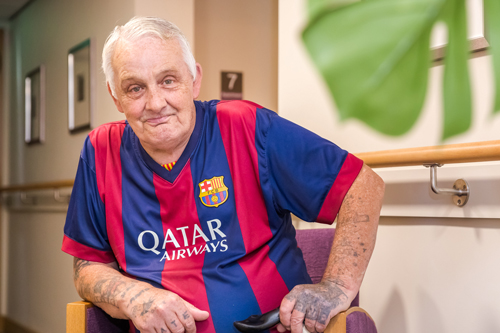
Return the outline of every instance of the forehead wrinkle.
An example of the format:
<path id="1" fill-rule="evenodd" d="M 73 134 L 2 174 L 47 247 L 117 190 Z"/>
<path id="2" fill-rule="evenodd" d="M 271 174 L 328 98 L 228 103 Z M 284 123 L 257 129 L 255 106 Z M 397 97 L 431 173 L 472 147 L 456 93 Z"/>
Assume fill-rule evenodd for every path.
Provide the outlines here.
<path id="1" fill-rule="evenodd" d="M 135 80 L 145 81 L 143 77 L 145 76 L 139 74 L 140 72 L 135 73 L 131 71 L 127 71 L 123 74 L 119 75 L 121 83 L 125 83 L 128 81 L 137 81 Z M 177 69 L 173 68 L 168 68 L 159 71 L 155 71 L 150 73 L 150 77 L 158 78 L 161 77 L 168 75 L 175 75 L 179 72 Z"/>

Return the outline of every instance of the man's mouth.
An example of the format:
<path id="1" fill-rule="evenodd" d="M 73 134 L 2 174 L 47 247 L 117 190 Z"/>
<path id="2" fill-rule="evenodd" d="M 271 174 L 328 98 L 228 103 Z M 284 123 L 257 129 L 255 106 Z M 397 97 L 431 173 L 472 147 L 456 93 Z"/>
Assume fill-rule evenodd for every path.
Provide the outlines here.
<path id="1" fill-rule="evenodd" d="M 151 118 L 148 118 L 145 122 L 150 125 L 155 126 L 167 122 L 171 115 L 166 115 L 164 116 L 155 117 Z"/>

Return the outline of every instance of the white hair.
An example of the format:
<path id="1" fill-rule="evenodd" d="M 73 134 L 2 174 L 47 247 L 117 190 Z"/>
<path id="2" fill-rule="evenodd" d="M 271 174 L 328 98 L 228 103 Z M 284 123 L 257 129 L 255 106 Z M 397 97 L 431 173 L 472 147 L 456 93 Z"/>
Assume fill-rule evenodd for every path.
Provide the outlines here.
<path id="1" fill-rule="evenodd" d="M 122 26 L 116 26 L 107 39 L 104 46 L 102 56 L 102 68 L 113 95 L 116 97 L 115 91 L 114 72 L 112 64 L 113 55 L 117 45 L 120 40 L 125 40 L 131 42 L 144 37 L 157 37 L 163 40 L 168 40 L 174 38 L 179 42 L 183 53 L 184 60 L 194 80 L 196 79 L 196 63 L 188 42 L 186 38 L 176 25 L 163 19 L 155 17 L 135 17 Z"/>

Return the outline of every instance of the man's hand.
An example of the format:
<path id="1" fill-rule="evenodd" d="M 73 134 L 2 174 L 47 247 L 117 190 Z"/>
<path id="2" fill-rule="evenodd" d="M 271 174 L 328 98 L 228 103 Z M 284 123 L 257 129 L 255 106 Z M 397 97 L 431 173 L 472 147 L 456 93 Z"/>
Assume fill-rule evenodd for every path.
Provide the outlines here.
<path id="1" fill-rule="evenodd" d="M 347 309 L 351 302 L 340 286 L 333 282 L 325 280 L 317 284 L 303 285 L 296 286 L 283 300 L 280 307 L 280 323 L 277 328 L 279 332 L 285 332 L 287 329 L 293 333 L 303 333 L 303 324 L 309 332 L 323 332 L 331 319 L 338 313 Z"/>
<path id="2" fill-rule="evenodd" d="M 144 333 L 154 332 L 163 333 L 178 333 L 185 332 L 192 333 L 196 332 L 195 321 L 206 320 L 209 316 L 208 312 L 200 310 L 170 291 L 156 288 L 147 283 L 131 279 L 121 274 L 116 263 L 105 264 L 74 258 L 74 282 L 81 297 L 90 301 L 101 308 L 114 318 L 131 319 L 138 330 Z"/>
<path id="3" fill-rule="evenodd" d="M 189 332 L 196 332 L 196 328 L 195 321 L 206 320 L 209 316 L 208 312 L 200 310 L 184 300 L 177 295 L 171 292 L 151 287 L 140 291 L 130 299 L 127 309 L 128 317 L 133 321 L 136 328 L 143 332 L 159 332 L 163 333 L 170 332 L 174 333 Z"/>

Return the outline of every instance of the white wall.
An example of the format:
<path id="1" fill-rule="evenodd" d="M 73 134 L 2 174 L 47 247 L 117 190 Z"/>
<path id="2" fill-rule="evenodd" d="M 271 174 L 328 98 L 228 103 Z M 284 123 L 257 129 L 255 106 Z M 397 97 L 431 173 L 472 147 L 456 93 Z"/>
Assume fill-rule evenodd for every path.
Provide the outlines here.
<path id="1" fill-rule="evenodd" d="M 463 208 L 453 207 L 450 198 L 433 195 L 429 189 L 429 171 L 422 167 L 414 167 L 376 170 L 387 183 L 386 192 L 376 247 L 361 290 L 361 305 L 373 315 L 381 333 L 450 332 L 500 332 L 500 283 L 500 208 L 498 204 L 500 197 L 499 162 L 490 162 L 463 165 L 446 165 L 438 171 L 438 185 L 450 188 L 455 179 L 462 177 L 468 181 L 472 191 L 470 202 Z M 281 0 L 279 10 L 279 114 L 333 141 L 352 152 L 360 152 L 434 145 L 440 144 L 441 116 L 441 85 L 442 66 L 432 67 L 429 85 L 429 97 L 416 126 L 406 135 L 396 138 L 387 137 L 376 133 L 358 121 L 339 122 L 334 103 L 323 82 L 307 55 L 300 39 L 300 33 L 305 24 L 306 0 Z M 493 91 L 490 57 L 484 56 L 470 60 L 473 88 L 474 117 L 472 129 L 465 134 L 453 138 L 445 143 L 471 142 L 498 139 L 500 117 L 490 117 L 491 99 Z M 310 227 L 301 221 L 299 227 Z"/>
<path id="2" fill-rule="evenodd" d="M 251 100 L 268 108 L 277 111 L 277 54 L 278 50 L 277 37 L 277 25 L 278 9 L 276 1 L 262 0 L 243 1 L 239 0 L 196 0 L 195 14 L 196 20 L 196 47 L 195 58 L 201 65 L 203 69 L 203 79 L 200 100 L 220 99 L 220 81 L 221 71 L 230 71 L 243 72 L 243 99 Z"/>

